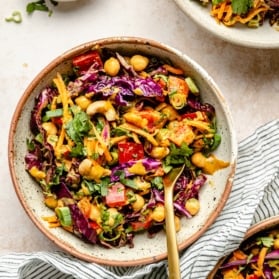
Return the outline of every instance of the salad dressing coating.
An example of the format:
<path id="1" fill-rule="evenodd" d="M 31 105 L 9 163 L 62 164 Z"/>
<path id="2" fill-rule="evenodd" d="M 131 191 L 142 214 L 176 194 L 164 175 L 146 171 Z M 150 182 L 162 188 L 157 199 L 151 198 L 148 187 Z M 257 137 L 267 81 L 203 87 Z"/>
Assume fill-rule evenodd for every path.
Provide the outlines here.
<path id="1" fill-rule="evenodd" d="M 186 168 L 176 183 L 174 191 L 174 202 L 176 229 L 180 229 L 180 217 L 191 218 L 199 212 L 199 190 L 206 184 L 207 178 L 205 174 L 209 163 L 212 167 L 207 173 L 212 174 L 219 169 L 227 167 L 229 163 L 216 158 L 212 153 L 220 145 L 221 137 L 217 132 L 215 109 L 211 104 L 202 102 L 199 89 L 192 78 L 185 75 L 182 70 L 156 57 L 149 57 L 137 53 L 130 57 L 106 49 L 90 50 L 72 59 L 73 74 L 66 76 L 59 72 L 53 80 L 53 84 L 44 88 L 36 99 L 31 115 L 30 126 L 33 136 L 28 142 L 28 150 L 25 157 L 26 169 L 43 189 L 45 205 L 53 210 L 53 216 L 44 217 L 51 227 L 62 227 L 88 242 L 108 247 L 133 246 L 133 239 L 137 232 L 147 231 L 150 238 L 165 227 L 163 177 L 174 167 L 186 164 Z"/>
<path id="2" fill-rule="evenodd" d="M 257 28 L 263 25 L 264 21 L 268 21 L 271 26 L 278 31 L 279 29 L 279 0 L 198 0 L 204 5 L 210 4 L 210 15 L 215 19 L 217 23 L 221 23 L 228 27 L 236 26 L 237 24 L 246 25 L 251 28 Z"/>
<path id="3" fill-rule="evenodd" d="M 237 250 L 233 251 L 227 258 L 220 267 L 217 273 L 211 278 L 220 279 L 222 278 L 227 279 L 233 278 L 242 279 L 259 279 L 261 278 L 274 279 L 279 277 L 279 232 L 278 228 L 274 228 L 260 232 L 244 241 Z"/>

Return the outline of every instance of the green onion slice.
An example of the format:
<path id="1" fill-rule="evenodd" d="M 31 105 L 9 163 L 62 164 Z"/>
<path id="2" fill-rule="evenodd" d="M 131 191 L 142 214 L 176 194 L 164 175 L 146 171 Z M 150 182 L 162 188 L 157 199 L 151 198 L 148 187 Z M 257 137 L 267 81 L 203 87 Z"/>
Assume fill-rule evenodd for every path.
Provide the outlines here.
<path id="1" fill-rule="evenodd" d="M 187 77 L 185 80 L 190 90 L 193 94 L 199 94 L 199 90 L 195 83 L 191 77 Z"/>
<path id="2" fill-rule="evenodd" d="M 72 219 L 69 207 L 57 207 L 55 210 L 55 211 L 62 226 L 71 226 L 72 224 Z"/>

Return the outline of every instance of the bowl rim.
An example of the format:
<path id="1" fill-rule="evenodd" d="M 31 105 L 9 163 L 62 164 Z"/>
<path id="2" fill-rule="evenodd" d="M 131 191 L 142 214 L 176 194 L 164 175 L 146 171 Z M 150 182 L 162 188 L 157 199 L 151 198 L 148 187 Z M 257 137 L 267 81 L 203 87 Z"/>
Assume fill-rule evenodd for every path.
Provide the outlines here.
<path id="1" fill-rule="evenodd" d="M 261 232 L 268 230 L 274 227 L 279 225 L 279 215 L 273 215 L 275 216 L 268 217 L 254 224 L 249 228 L 248 229 L 245 234 L 242 241 L 241 242 L 238 246 L 238 247 L 246 240 Z M 229 254 L 221 258 L 220 259 L 216 264 L 213 269 L 209 274 L 207 278 L 208 279 L 213 279 L 218 270 L 218 269 L 222 264 L 229 256 L 232 253 L 229 253 Z"/>
<path id="2" fill-rule="evenodd" d="M 221 24 L 217 24 L 213 17 L 211 21 L 207 22 L 203 17 L 205 14 L 209 19 L 210 14 L 205 11 L 200 13 L 201 8 L 205 10 L 207 8 L 197 5 L 193 9 L 189 8 L 189 4 L 191 6 L 194 1 L 174 0 L 174 1 L 184 14 L 190 18 L 197 25 L 218 38 L 224 41 L 232 44 L 238 46 L 254 49 L 279 49 L 279 40 L 265 41 L 260 39 L 262 35 L 258 34 L 252 40 L 246 34 L 242 34 L 244 30 L 248 32 L 245 33 L 250 33 L 247 31 L 254 31 L 252 30 L 245 29 L 243 30 L 237 30 L 240 32 L 231 32 L 238 29 L 231 29 L 239 27 L 227 27 Z M 263 30 L 268 29 L 272 30 L 272 26 L 268 26 L 269 22 L 266 22 L 266 26 L 261 26 L 259 30 Z M 274 29 L 274 36 L 278 35 Z"/>
<path id="3" fill-rule="evenodd" d="M 128 261 L 107 260 L 101 259 L 91 255 L 86 255 L 78 251 L 74 248 L 61 241 L 48 229 L 42 225 L 33 213 L 27 202 L 25 201 L 21 192 L 19 182 L 17 181 L 14 163 L 14 156 L 15 152 L 13 139 L 17 128 L 18 121 L 22 112 L 23 108 L 31 93 L 46 74 L 62 63 L 69 60 L 72 57 L 80 54 L 90 49 L 95 46 L 105 46 L 117 43 L 148 45 L 171 53 L 177 56 L 181 56 L 189 62 L 194 68 L 199 70 L 202 74 L 207 76 L 208 81 L 222 102 L 222 107 L 225 111 L 229 127 L 231 143 L 231 157 L 230 172 L 227 178 L 223 194 L 216 206 L 216 210 L 211 214 L 204 225 L 192 236 L 178 246 L 180 252 L 199 238 L 212 224 L 223 209 L 231 191 L 236 167 L 237 149 L 237 144 L 235 132 L 233 128 L 233 121 L 227 104 L 217 85 L 206 71 L 190 57 L 176 49 L 161 42 L 145 38 L 129 36 L 119 36 L 117 37 L 108 37 L 90 41 L 81 44 L 68 50 L 55 58 L 40 71 L 32 80 L 24 91 L 17 104 L 11 121 L 8 139 L 8 160 L 10 173 L 16 194 L 23 208 L 31 220 L 40 231 L 59 247 L 63 250 L 76 257 L 85 261 L 114 266 L 133 266 L 153 263 L 167 258 L 167 252 L 161 254 L 156 257 L 152 256 L 141 259 Z"/>

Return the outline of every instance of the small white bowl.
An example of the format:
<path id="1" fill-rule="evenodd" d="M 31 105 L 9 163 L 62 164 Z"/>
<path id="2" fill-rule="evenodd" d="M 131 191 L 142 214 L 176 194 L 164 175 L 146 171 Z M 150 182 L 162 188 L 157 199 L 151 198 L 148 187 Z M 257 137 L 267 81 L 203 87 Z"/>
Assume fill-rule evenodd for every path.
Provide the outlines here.
<path id="1" fill-rule="evenodd" d="M 274 229 L 278 229 L 279 225 L 279 215 L 276 215 L 263 220 L 255 224 L 248 229 L 245 235 L 243 240 L 240 244 L 239 247 L 246 240 L 248 245 L 249 243 L 249 239 L 252 238 L 257 235 L 260 235 L 266 231 L 268 231 Z M 220 259 L 214 268 L 210 273 L 207 278 L 208 279 L 212 279 L 216 278 L 219 268 L 231 255 L 230 253 L 228 256 L 224 256 L 224 257 Z"/>
<path id="2" fill-rule="evenodd" d="M 244 25 L 240 25 L 232 27 L 228 27 L 222 24 L 218 24 L 215 20 L 210 14 L 210 9 L 200 4 L 199 1 L 194 1 L 174 0 L 184 13 L 200 26 L 214 35 L 220 38 L 233 44 L 239 45 L 252 48 L 269 49 L 275 49 L 279 48 L 279 31 L 272 27 L 266 19 L 263 25 L 257 28 L 250 28 Z"/>

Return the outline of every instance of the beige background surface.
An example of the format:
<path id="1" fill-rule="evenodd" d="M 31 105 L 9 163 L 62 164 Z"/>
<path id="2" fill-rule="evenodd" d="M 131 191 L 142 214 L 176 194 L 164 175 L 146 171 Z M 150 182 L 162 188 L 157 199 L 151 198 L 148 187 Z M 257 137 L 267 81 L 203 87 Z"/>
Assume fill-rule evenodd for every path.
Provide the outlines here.
<path id="1" fill-rule="evenodd" d="M 0 125 L 1 129 L 0 146 L 0 158 L 1 162 L 0 175 L 0 253 L 5 253 L 11 251 L 21 251 L 26 252 L 47 250 L 52 252 L 59 249 L 50 241 L 34 226 L 25 213 L 20 204 L 14 191 L 9 172 L 7 154 L 8 135 L 10 122 L 17 103 L 21 95 L 36 74 L 53 59 L 63 52 L 81 43 L 105 37 L 122 35 L 144 37 L 160 41 L 181 50 L 201 65 L 213 78 L 223 93 L 231 110 L 238 141 L 242 140 L 254 132 L 256 128 L 270 121 L 279 117 L 279 49 L 267 50 L 246 48 L 228 43 L 219 39 L 203 30 L 183 14 L 173 0 L 80 0 L 76 2 L 61 4 L 53 10 L 53 14 L 49 17 L 47 13 L 37 12 L 30 16 L 24 10 L 28 0 L 5 1 L 0 10 L 0 94 Z M 21 24 L 9 23 L 5 22 L 5 18 L 10 16 L 15 9 L 21 11 L 23 20 Z"/>

